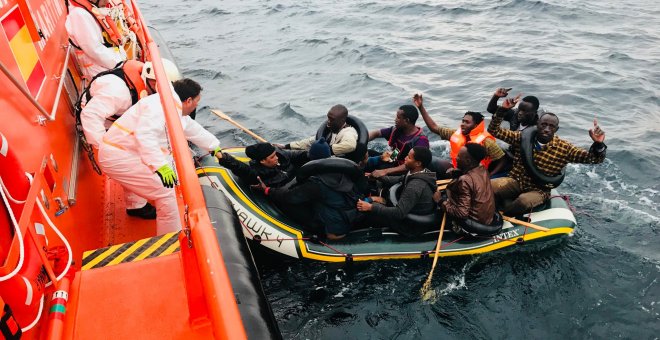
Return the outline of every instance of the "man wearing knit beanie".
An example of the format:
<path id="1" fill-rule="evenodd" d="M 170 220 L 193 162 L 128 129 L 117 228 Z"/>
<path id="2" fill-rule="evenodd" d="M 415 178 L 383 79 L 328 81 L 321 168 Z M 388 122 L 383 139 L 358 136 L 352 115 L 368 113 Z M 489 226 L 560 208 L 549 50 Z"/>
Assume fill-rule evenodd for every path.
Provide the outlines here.
<path id="1" fill-rule="evenodd" d="M 326 142 L 325 138 L 321 137 L 321 138 L 312 144 L 308 152 L 308 156 L 310 160 L 314 160 L 327 158 L 331 156 L 331 150 L 330 146 Z"/>
<path id="2" fill-rule="evenodd" d="M 291 181 L 295 176 L 295 170 L 308 161 L 307 152 L 303 151 L 289 150 L 282 150 L 276 149 L 271 143 L 258 143 L 246 147 L 245 154 L 252 160 L 247 164 L 241 162 L 228 153 L 218 152 L 214 155 L 219 159 L 219 164 L 231 170 L 233 174 L 250 184 L 255 184 L 259 183 L 257 177 L 259 177 L 270 186 L 275 187 L 279 187 Z"/>

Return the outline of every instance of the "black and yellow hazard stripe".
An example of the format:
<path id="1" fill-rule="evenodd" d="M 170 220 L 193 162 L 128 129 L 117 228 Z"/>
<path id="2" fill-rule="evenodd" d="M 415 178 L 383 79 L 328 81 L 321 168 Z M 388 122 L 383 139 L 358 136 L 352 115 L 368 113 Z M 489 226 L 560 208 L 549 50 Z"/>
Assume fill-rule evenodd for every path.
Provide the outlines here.
<path id="1" fill-rule="evenodd" d="M 129 262 L 134 262 L 148 258 L 152 258 L 172 254 L 180 249 L 178 239 L 179 232 L 174 232 L 154 237 L 140 240 L 85 252 L 82 261 L 83 265 L 82 270 L 98 268 Z"/>

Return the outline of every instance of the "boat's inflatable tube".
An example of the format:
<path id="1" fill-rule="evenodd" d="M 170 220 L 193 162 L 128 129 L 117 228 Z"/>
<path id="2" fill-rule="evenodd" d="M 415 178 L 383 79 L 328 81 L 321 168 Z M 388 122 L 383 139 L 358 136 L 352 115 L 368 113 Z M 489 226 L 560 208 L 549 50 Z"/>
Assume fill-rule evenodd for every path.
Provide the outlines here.
<path id="1" fill-rule="evenodd" d="M 349 115 L 346 121 L 349 125 L 355 128 L 358 134 L 356 150 L 347 154 L 342 157 L 348 159 L 349 159 L 357 163 L 363 160 L 367 151 L 367 147 L 369 132 L 364 123 L 358 118 L 354 116 Z M 327 127 L 327 123 L 328 122 L 324 121 L 319 128 L 316 135 L 317 140 L 324 136 L 329 142 L 330 131 Z"/>
<path id="2" fill-rule="evenodd" d="M 440 227 L 439 221 L 442 219 L 442 215 L 439 209 L 435 209 L 433 213 L 423 215 L 413 214 L 407 214 L 404 220 L 406 224 L 415 229 L 425 231 L 430 230 L 434 227 Z M 402 184 L 398 183 L 390 187 L 389 194 L 389 199 L 393 206 L 396 206 L 398 202 L 398 198 Z"/>
<path id="3" fill-rule="evenodd" d="M 493 236 L 498 234 L 501 232 L 503 225 L 503 219 L 500 213 L 496 211 L 493 221 L 490 225 L 485 225 L 471 219 L 466 219 L 459 222 L 459 224 L 464 231 L 468 233 L 480 236 Z"/>
<path id="4" fill-rule="evenodd" d="M 299 183 L 305 182 L 310 176 L 327 173 L 341 173 L 347 175 L 350 179 L 356 181 L 365 175 L 355 162 L 344 158 L 332 157 L 330 158 L 322 159 L 311 161 L 303 165 L 298 171 L 296 175 L 296 181 Z"/>
<path id="5" fill-rule="evenodd" d="M 565 177 L 565 166 L 561 171 L 559 175 L 553 176 L 548 176 L 541 172 L 533 163 L 533 151 L 537 133 L 537 126 L 532 126 L 525 129 L 521 132 L 521 154 L 523 163 L 526 169 L 531 176 L 535 183 L 549 189 L 557 188 L 563 181 Z"/>
<path id="6" fill-rule="evenodd" d="M 245 238 L 239 221 L 229 201 L 225 196 L 223 192 L 208 186 L 202 186 L 209 216 L 216 230 L 216 237 L 219 243 L 232 286 L 246 331 L 249 339 L 282 339 L 281 335 L 273 313 L 264 292 L 252 255 Z"/>

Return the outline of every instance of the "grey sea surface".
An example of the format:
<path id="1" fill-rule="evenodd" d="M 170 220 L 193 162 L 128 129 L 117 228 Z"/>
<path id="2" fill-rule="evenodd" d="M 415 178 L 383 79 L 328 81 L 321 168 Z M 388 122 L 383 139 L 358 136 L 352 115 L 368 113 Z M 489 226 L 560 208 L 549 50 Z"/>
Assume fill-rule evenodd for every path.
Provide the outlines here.
<path id="1" fill-rule="evenodd" d="M 553 339 L 610 338 L 657 339 L 660 334 L 660 63 L 660 7 L 657 0 L 617 1 L 612 0 L 382 1 L 278 1 L 144 0 L 139 2 L 147 20 L 160 30 L 186 76 L 196 79 L 205 87 L 197 119 L 220 138 L 224 146 L 253 144 L 252 138 L 211 114 L 208 108 L 219 108 L 269 141 L 286 142 L 314 134 L 331 105 L 343 103 L 371 129 L 391 126 L 398 106 L 409 103 L 414 92 L 423 93 L 427 107 L 437 122 L 455 127 L 466 110 L 483 111 L 496 87 L 513 87 L 512 93 L 538 96 L 542 108 L 560 116 L 560 136 L 584 148 L 590 145 L 589 131 L 595 117 L 607 134 L 608 156 L 603 165 L 570 165 L 560 191 L 570 197 L 579 224 L 574 235 L 559 243 L 516 248 L 478 256 L 440 259 L 432 284 L 440 296 L 434 304 L 420 302 L 419 290 L 431 267 L 430 261 L 400 261 L 361 263 L 348 266 L 258 258 L 265 288 L 285 339 L 524 338 Z M 448 157 L 448 143 L 430 136 L 433 154 Z"/>

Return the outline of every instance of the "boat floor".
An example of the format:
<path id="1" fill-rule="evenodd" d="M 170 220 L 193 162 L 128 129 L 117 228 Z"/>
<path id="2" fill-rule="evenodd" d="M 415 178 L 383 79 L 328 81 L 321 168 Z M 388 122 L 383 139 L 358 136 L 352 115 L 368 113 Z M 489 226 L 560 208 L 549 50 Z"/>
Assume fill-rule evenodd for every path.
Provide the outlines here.
<path id="1" fill-rule="evenodd" d="M 64 338 L 71 339 L 205 339 L 213 338 L 210 325 L 203 323 L 194 327 L 189 320 L 188 303 L 180 253 L 94 269 L 79 271 L 72 283 L 69 303 L 67 309 Z M 140 329 L 139 335 L 134 331 Z"/>

